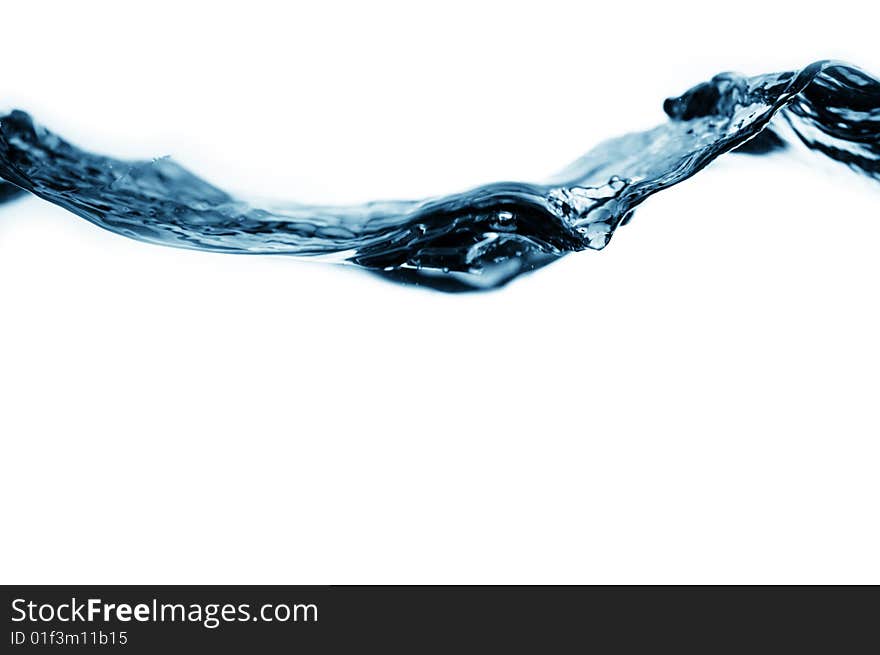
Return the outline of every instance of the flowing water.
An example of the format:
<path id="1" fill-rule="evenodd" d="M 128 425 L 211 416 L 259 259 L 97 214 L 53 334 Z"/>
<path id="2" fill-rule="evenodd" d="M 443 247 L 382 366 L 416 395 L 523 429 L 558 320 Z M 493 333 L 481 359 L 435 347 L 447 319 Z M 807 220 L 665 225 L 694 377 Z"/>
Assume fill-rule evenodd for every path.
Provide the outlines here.
<path id="1" fill-rule="evenodd" d="M 784 148 L 791 139 L 880 181 L 880 81 L 853 66 L 823 60 L 798 71 L 748 77 L 725 72 L 664 103 L 669 121 L 653 129 L 603 142 L 546 183 L 498 182 L 453 195 L 413 201 L 380 201 L 354 206 L 288 204 L 270 207 L 253 206 L 208 183 L 167 158 L 133 163 L 85 152 L 35 123 L 27 113 L 15 110 L 0 119 L 0 203 L 26 191 L 65 208 L 99 226 L 125 236 L 157 244 L 230 253 L 279 254 L 349 263 L 377 271 L 398 280 L 452 290 L 493 288 L 573 251 L 604 249 L 618 227 L 627 223 L 635 208 L 649 196 L 692 176 L 720 155 L 732 150 L 761 154 Z"/>

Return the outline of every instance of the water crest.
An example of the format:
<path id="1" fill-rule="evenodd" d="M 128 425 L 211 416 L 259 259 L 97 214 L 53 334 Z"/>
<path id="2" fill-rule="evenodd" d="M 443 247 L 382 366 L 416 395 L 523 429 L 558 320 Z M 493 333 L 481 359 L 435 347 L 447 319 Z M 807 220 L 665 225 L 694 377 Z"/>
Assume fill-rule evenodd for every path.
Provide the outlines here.
<path id="1" fill-rule="evenodd" d="M 724 72 L 663 104 L 669 120 L 656 128 L 603 142 L 546 183 L 498 182 L 453 195 L 413 201 L 382 201 L 353 206 L 291 204 L 266 208 L 249 204 L 208 183 L 167 158 L 140 162 L 122 161 L 84 151 L 35 123 L 27 113 L 17 110 L 0 117 L 0 185 L 0 202 L 26 191 L 65 208 L 99 226 L 122 235 L 157 244 L 229 253 L 278 254 L 354 264 L 399 280 L 453 290 L 494 288 L 573 251 L 602 249 L 639 204 L 653 194 L 689 178 L 720 155 L 733 150 L 765 155 L 795 140 L 865 175 L 880 179 L 880 82 L 863 71 L 839 62 L 820 61 L 798 71 L 748 77 Z"/>

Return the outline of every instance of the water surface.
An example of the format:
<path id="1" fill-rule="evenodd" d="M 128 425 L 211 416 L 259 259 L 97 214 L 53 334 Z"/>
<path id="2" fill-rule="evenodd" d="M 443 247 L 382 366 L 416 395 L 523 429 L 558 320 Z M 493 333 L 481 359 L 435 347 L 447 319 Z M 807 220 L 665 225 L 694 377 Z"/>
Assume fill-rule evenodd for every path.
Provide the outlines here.
<path id="1" fill-rule="evenodd" d="M 494 288 L 573 251 L 604 249 L 619 226 L 626 224 L 636 207 L 651 195 L 691 177 L 723 153 L 734 150 L 759 155 L 782 149 L 793 139 L 861 174 L 880 179 L 880 82 L 860 69 L 839 62 L 819 61 L 799 71 L 747 77 L 725 72 L 663 103 L 669 121 L 653 129 L 621 136 L 602 143 L 544 183 L 498 182 L 451 195 L 412 201 L 380 201 L 350 206 L 306 205 L 257 206 L 236 198 L 166 158 L 149 161 L 124 161 L 84 151 L 34 122 L 27 113 L 17 110 L 0 117 L 0 203 L 26 191 L 67 209 L 101 227 L 121 235 L 161 245 L 239 254 L 272 254 L 316 258 L 368 268 L 397 280 L 450 290 Z"/>

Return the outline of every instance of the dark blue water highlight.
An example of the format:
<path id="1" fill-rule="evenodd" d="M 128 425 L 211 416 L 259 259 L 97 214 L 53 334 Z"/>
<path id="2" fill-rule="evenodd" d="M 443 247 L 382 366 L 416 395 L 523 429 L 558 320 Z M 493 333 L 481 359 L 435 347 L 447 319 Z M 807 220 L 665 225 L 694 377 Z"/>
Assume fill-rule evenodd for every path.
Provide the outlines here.
<path id="1" fill-rule="evenodd" d="M 656 128 L 604 141 L 546 183 L 498 182 L 448 196 L 411 201 L 379 201 L 353 206 L 291 204 L 262 208 L 241 201 L 166 158 L 148 161 L 123 161 L 83 151 L 36 123 L 26 112 L 16 110 L 0 117 L 0 203 L 26 191 L 64 208 L 101 227 L 121 235 L 157 244 L 228 253 L 289 255 L 357 265 L 400 281 L 450 290 L 492 289 L 573 251 L 604 249 L 619 226 L 627 224 L 635 208 L 651 195 L 691 177 L 720 155 L 733 150 L 759 155 L 784 148 L 794 140 L 867 176 L 880 180 L 880 81 L 851 65 L 821 60 L 799 71 L 750 76 L 724 72 L 663 104 L 669 120 Z"/>

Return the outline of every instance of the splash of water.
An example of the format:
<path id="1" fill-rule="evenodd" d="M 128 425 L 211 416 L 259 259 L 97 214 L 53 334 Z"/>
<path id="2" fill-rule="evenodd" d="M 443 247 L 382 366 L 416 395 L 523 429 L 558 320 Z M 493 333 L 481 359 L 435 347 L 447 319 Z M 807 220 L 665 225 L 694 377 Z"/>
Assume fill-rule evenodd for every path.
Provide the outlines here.
<path id="1" fill-rule="evenodd" d="M 296 204 L 279 207 L 256 207 L 235 198 L 166 158 L 147 162 L 126 162 L 82 151 L 36 123 L 23 111 L 13 111 L 0 119 L 0 199 L 7 200 L 23 190 L 54 203 L 112 232 L 152 243 L 219 252 L 288 255 L 352 263 L 398 279 L 448 289 L 486 289 L 500 286 L 518 275 L 544 265 L 572 251 L 604 249 L 619 226 L 626 224 L 636 207 L 652 194 L 689 178 L 722 154 L 735 149 L 760 155 L 783 147 L 792 138 L 866 175 L 880 180 L 880 81 L 852 66 L 823 60 L 798 71 L 748 77 L 724 72 L 663 104 L 670 121 L 651 130 L 630 134 L 600 144 L 546 184 L 499 182 L 449 196 L 416 201 L 377 202 L 341 207 Z"/>

